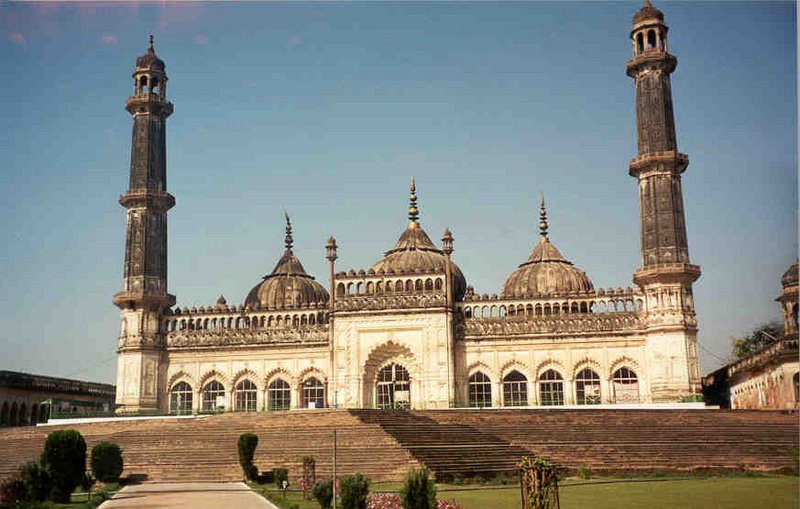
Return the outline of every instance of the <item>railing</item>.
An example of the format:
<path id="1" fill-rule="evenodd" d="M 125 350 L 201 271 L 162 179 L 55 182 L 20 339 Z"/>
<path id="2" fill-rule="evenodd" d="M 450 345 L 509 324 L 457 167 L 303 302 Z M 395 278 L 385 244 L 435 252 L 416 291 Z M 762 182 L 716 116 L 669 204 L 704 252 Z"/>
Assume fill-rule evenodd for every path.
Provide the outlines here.
<path id="1" fill-rule="evenodd" d="M 523 316 L 473 319 L 463 320 L 457 327 L 457 333 L 465 339 L 478 336 L 491 336 L 503 338 L 519 335 L 564 333 L 599 332 L 633 332 L 639 330 L 643 327 L 642 317 L 637 312 L 620 312 L 609 314 L 570 314 L 543 316 Z"/>
<path id="2" fill-rule="evenodd" d="M 167 347 L 172 349 L 216 346 L 240 346 L 286 344 L 315 344 L 326 343 L 329 338 L 328 325 L 317 325 L 263 329 L 241 329 L 237 330 L 225 329 L 203 330 L 183 330 L 166 333 Z"/>

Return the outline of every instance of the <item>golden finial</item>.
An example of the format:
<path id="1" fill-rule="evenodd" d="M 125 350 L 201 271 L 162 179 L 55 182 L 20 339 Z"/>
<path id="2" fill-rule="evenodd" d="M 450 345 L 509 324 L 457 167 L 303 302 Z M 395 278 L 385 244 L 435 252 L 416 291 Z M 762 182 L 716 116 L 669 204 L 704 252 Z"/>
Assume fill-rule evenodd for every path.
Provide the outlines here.
<path id="1" fill-rule="evenodd" d="M 411 179 L 410 190 L 410 203 L 408 213 L 409 220 L 413 223 L 417 223 L 419 216 L 419 211 L 417 207 L 417 199 L 415 181 L 413 175 Z"/>
<path id="2" fill-rule="evenodd" d="M 540 199 L 540 221 L 539 225 L 540 231 L 540 240 L 544 241 L 548 240 L 548 231 L 547 214 L 546 210 L 544 196 L 541 192 Z"/>
<path id="3" fill-rule="evenodd" d="M 288 252 L 292 251 L 293 240 L 292 233 L 292 227 L 290 219 L 288 212 L 284 211 L 286 222 L 286 226 L 285 245 Z"/>

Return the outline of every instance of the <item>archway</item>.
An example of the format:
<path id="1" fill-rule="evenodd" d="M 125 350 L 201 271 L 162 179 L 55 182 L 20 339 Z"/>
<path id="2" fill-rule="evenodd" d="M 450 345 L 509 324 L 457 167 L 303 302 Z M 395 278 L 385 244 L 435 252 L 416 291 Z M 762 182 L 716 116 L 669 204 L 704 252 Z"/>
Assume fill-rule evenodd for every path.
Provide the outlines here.
<path id="1" fill-rule="evenodd" d="M 408 409 L 410 406 L 410 379 L 408 371 L 402 366 L 395 363 L 391 363 L 380 370 L 377 377 L 376 384 L 376 407 L 383 409 Z"/>

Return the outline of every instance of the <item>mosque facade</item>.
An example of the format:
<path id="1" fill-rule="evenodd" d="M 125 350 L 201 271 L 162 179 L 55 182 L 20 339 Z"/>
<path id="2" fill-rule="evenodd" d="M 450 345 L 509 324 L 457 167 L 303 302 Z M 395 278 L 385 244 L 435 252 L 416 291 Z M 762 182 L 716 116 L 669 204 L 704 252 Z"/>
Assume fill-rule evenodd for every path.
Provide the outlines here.
<path id="1" fill-rule="evenodd" d="M 167 214 L 176 202 L 166 186 L 166 120 L 172 113 L 164 62 L 156 56 L 153 45 L 135 63 L 133 92 L 124 105 L 134 118 L 129 189 L 118 201 L 128 211 L 123 286 L 112 301 L 121 309 L 116 400 L 119 412 L 161 412 L 180 413 L 289 410 L 303 408 L 430 408 L 640 404 L 689 401 L 701 392 L 692 286 L 701 272 L 689 259 L 680 177 L 690 161 L 677 148 L 670 79 L 678 61 L 668 50 L 665 16 L 647 1 L 634 17 L 630 36 L 634 53 L 625 70 L 634 81 L 638 152 L 629 164 L 629 173 L 636 181 L 640 210 L 641 265 L 633 272 L 633 287 L 597 289 L 589 276 L 561 254 L 550 239 L 546 207 L 542 198 L 538 239 L 528 259 L 513 268 L 498 295 L 477 294 L 453 258 L 453 235 L 446 229 L 437 245 L 423 228 L 413 178 L 406 226 L 395 243 L 372 267 L 344 272 L 336 270 L 337 245 L 331 236 L 325 247 L 330 270 L 326 285 L 309 275 L 293 252 L 294 231 L 287 215 L 284 251 L 273 270 L 254 286 L 241 304 L 230 304 L 222 297 L 214 304 L 198 308 L 176 307 L 176 298 L 167 289 Z"/>

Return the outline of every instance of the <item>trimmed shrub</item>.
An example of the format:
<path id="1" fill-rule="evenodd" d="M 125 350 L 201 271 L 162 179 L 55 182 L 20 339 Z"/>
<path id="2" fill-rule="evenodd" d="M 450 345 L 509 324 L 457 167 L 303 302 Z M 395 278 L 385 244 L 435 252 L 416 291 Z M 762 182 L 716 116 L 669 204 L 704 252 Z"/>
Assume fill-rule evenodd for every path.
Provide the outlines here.
<path id="1" fill-rule="evenodd" d="M 245 476 L 249 480 L 256 480 L 258 476 L 258 470 L 253 464 L 253 459 L 258 443 L 258 438 L 255 434 L 249 433 L 245 433 L 239 436 L 237 445 L 239 462 Z"/>
<path id="2" fill-rule="evenodd" d="M 56 431 L 49 434 L 46 440 L 44 450 L 41 456 L 41 464 L 47 471 L 52 481 L 51 499 L 56 502 L 68 503 L 72 492 L 83 480 L 86 469 L 86 442 L 77 430 L 68 429 Z"/>
<path id="3" fill-rule="evenodd" d="M 117 444 L 111 442 L 103 441 L 93 447 L 91 453 L 91 472 L 97 480 L 105 483 L 117 481 L 123 470 L 123 463 L 122 452 L 120 448 Z"/>
<path id="4" fill-rule="evenodd" d="M 19 502 L 26 501 L 28 498 L 28 489 L 20 473 L 18 472 L 4 480 L 0 485 L 0 507 L 13 507 Z"/>
<path id="5" fill-rule="evenodd" d="M 423 467 L 421 470 L 411 470 L 404 480 L 404 484 L 400 491 L 401 504 L 404 509 L 436 509 L 436 491 L 434 482 L 429 479 L 429 474 L 427 468 Z"/>
<path id="6" fill-rule="evenodd" d="M 284 468 L 273 468 L 273 475 L 276 486 L 280 489 L 284 489 L 283 481 L 287 481 L 287 487 L 288 485 L 288 469 Z"/>
<path id="7" fill-rule="evenodd" d="M 315 484 L 312 489 L 312 495 L 319 504 L 322 509 L 328 509 L 332 506 L 333 492 L 333 482 L 329 480 L 327 481 L 320 481 Z"/>
<path id="8" fill-rule="evenodd" d="M 46 470 L 36 463 L 31 462 L 26 464 L 20 468 L 20 476 L 25 484 L 27 493 L 27 500 L 32 501 L 45 501 L 52 490 L 52 483 L 49 475 Z"/>
<path id="9" fill-rule="evenodd" d="M 352 476 L 348 476 L 343 478 L 340 483 L 340 496 L 343 509 L 366 509 L 366 502 L 369 491 L 370 480 L 359 472 Z"/>

